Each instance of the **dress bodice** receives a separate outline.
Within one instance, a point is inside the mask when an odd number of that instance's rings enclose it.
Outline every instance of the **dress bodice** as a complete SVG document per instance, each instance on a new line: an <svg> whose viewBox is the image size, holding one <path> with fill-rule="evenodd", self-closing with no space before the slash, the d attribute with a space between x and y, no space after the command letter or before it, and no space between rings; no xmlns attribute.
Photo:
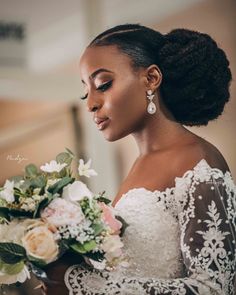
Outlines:
<svg viewBox="0 0 236 295"><path fill-rule="evenodd" d="M218 169L210 167L206 160L202 159L192 170L188 170L183 176L175 178L175 186L164 191L153 191L143 188L134 188L125 193L117 203L115 208L116 214L121 216L129 224L122 238L124 245L124 253L129 262L128 266L120 266L115 270L110 272L93 269L88 269L82 265L76 265L69 268L65 275L65 282L71 295L87 294L91 295L100 294L120 294L124 295L153 294L174 294L178 295L189 294L220 294L231 295L235 293L233 284L235 267L235 226L236 188L229 170L225 173Z"/></svg>
<svg viewBox="0 0 236 295"><path fill-rule="evenodd" d="M129 267L123 269L123 274L127 276L144 277L174 278L182 275L183 272L181 259L180 242L180 232L177 218L172 212L164 209L164 204L160 202L160 195L164 194L164 192L153 192L143 188L134 188L124 195L116 205L116 213L124 218L128 225L123 237L124 251L129 260ZM172 194L174 190L170 190L166 193Z"/></svg>

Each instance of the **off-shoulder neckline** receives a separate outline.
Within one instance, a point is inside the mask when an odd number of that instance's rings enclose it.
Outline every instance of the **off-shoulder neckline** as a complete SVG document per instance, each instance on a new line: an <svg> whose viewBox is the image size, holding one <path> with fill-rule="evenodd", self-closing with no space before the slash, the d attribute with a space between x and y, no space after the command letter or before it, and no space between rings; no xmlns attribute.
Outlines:
<svg viewBox="0 0 236 295"><path fill-rule="evenodd" d="M115 208L120 201L125 197L130 194L130 193L138 190L138 191L142 190L148 193L153 194L164 194L173 192L176 187L176 182L175 185L171 187L168 187L163 190L157 190L159 189L153 190L151 190L144 187L135 187L130 189L126 192L122 194L121 198L117 201L114 207ZM178 177L177 175L175 178L175 182L177 178L178 179L183 179L187 177L190 173L196 170L201 166L204 165L210 169L222 173L220 174L224 175L228 173L232 176L230 171L228 170L224 172L219 168L210 166L210 165L205 158L203 158L197 162L193 168L185 171L182 176Z"/></svg>

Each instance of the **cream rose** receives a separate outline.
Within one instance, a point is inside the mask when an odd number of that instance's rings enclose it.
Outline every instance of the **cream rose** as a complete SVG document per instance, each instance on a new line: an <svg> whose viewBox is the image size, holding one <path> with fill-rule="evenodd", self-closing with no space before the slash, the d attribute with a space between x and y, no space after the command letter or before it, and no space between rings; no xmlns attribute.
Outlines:
<svg viewBox="0 0 236 295"><path fill-rule="evenodd" d="M22 243L26 250L27 254L35 258L40 259L48 263L52 262L52 261L56 260L59 250L58 246L54 238L53 232L52 232L46 224L35 227L34 227L28 231L22 239Z"/></svg>
<svg viewBox="0 0 236 295"><path fill-rule="evenodd" d="M108 261L112 261L115 258L119 258L122 254L122 249L121 249L124 245L121 241L120 237L117 235L110 235L105 238L101 246L101 248L105 253L105 257Z"/></svg>

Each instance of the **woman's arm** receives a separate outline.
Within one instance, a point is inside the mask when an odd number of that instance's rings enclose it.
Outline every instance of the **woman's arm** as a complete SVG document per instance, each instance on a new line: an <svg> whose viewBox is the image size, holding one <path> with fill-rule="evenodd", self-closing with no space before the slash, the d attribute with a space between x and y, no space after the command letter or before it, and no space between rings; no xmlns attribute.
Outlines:
<svg viewBox="0 0 236 295"><path fill-rule="evenodd" d="M201 181L195 178L188 192L188 198L179 214L179 220L181 232L181 249L184 263L187 274L186 278L180 278L172 280L159 280L151 279L139 281L148 294L211 294L234 294L235 264L236 266L235 249L235 223L236 213L235 209L236 201L236 188L231 178L226 176L223 178L215 178L213 174L208 180ZM122 279L120 284L132 284L132 280Z"/></svg>

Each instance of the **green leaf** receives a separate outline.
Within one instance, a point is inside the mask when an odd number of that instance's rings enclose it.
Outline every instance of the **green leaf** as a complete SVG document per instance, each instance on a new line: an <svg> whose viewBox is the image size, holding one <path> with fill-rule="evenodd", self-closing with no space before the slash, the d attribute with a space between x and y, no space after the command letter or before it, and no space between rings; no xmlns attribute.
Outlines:
<svg viewBox="0 0 236 295"><path fill-rule="evenodd" d="M95 223L97 224L93 224L92 227L94 231L94 235L96 236L100 234L104 229L104 226L100 223Z"/></svg>
<svg viewBox="0 0 236 295"><path fill-rule="evenodd" d="M85 242L84 244L76 243L71 244L70 247L70 248L76 252L81 253L79 254L84 254L91 251L92 250L97 246L96 242L93 240L91 241Z"/></svg>
<svg viewBox="0 0 236 295"><path fill-rule="evenodd" d="M27 180L24 180L24 182L20 184L20 188L25 191L28 189L29 189L30 185L31 185L31 181L29 179L25 179Z"/></svg>
<svg viewBox="0 0 236 295"><path fill-rule="evenodd" d="M45 176L41 175L40 176L36 176L38 177L32 179L31 182L30 186L34 188L44 188L42 187L46 186L47 181L46 180Z"/></svg>
<svg viewBox="0 0 236 295"><path fill-rule="evenodd" d="M6 207L7 205L7 204L6 200L0 198L0 207ZM0 191L1 191L1 190L0 189Z"/></svg>
<svg viewBox="0 0 236 295"><path fill-rule="evenodd" d="M21 190L19 188L15 187L14 188L14 196L21 196L22 194Z"/></svg>
<svg viewBox="0 0 236 295"><path fill-rule="evenodd" d="M47 195L48 195L47 198L43 199L40 203L38 203L35 209L33 216L33 218L37 218L41 216L38 215L40 215L40 211L44 208L54 199L53 195L48 192Z"/></svg>
<svg viewBox="0 0 236 295"><path fill-rule="evenodd" d="M9 274L10 275L14 275L20 273L24 267L24 261L20 261L20 262L14 264L10 264L2 263L1 266L1 270L5 273Z"/></svg>
<svg viewBox="0 0 236 295"><path fill-rule="evenodd" d="M64 177L53 185L48 188L48 192L49 192L53 194L58 193L60 194L62 191L63 187L69 184L70 183L74 182L75 179L67 176L65 177Z"/></svg>
<svg viewBox="0 0 236 295"><path fill-rule="evenodd" d="M71 244L70 247L70 248L76 252L80 253L81 254L87 253L86 252L86 250L85 250L83 245L78 243L73 243L75 244Z"/></svg>
<svg viewBox="0 0 236 295"><path fill-rule="evenodd" d="M4 218L9 219L11 217L29 217L31 218L33 214L31 213L33 212L29 212L24 210L18 209L13 209L4 207L0 207L0 216Z"/></svg>
<svg viewBox="0 0 236 295"><path fill-rule="evenodd" d="M98 197L97 200L100 202L102 202L106 204L110 204L111 202L111 200L107 198L100 196L102 197Z"/></svg>
<svg viewBox="0 0 236 295"><path fill-rule="evenodd" d="M38 170L36 166L37 165L32 164L28 164L25 168L25 175L28 177L33 178L37 176L38 174Z"/></svg>
<svg viewBox="0 0 236 295"><path fill-rule="evenodd" d="M73 159L75 156L75 155L69 148L65 148L65 149L71 156Z"/></svg>
<svg viewBox="0 0 236 295"><path fill-rule="evenodd" d="M122 237L126 229L129 225L121 216L115 215L115 218L121 222L122 224L122 226L120 236Z"/></svg>
<svg viewBox="0 0 236 295"><path fill-rule="evenodd" d="M13 243L0 243L0 259L5 263L10 264L14 264L21 261L22 260L26 257L26 253L25 249L21 246L17 244Z"/></svg>
<svg viewBox="0 0 236 295"><path fill-rule="evenodd" d="M32 212L27 211L20 209L12 209L8 208L9 211L8 212L9 215L13 217L27 217L32 218L33 214Z"/></svg>
<svg viewBox="0 0 236 295"><path fill-rule="evenodd" d="M0 259L0 271L1 271L4 265L3 261Z"/></svg>
<svg viewBox="0 0 236 295"><path fill-rule="evenodd" d="M36 258L30 255L27 256L27 257L30 262L31 262L38 267L41 267L39 268L46 266L47 264L44 260Z"/></svg>
<svg viewBox="0 0 236 295"><path fill-rule="evenodd" d="M45 187L42 187L39 192L39 195L43 195L45 192Z"/></svg>
<svg viewBox="0 0 236 295"><path fill-rule="evenodd" d="M70 165L72 161L72 158L70 154L66 152L63 152L59 154L56 156L56 161L61 164L66 163L68 165Z"/></svg>
<svg viewBox="0 0 236 295"><path fill-rule="evenodd" d="M97 245L95 241L93 240L90 241L85 243L84 242L84 247L86 251L87 252L88 252L94 249L94 247L95 249Z"/></svg>
<svg viewBox="0 0 236 295"><path fill-rule="evenodd" d="M5 207L0 207L0 217L5 219L9 220L9 209Z"/></svg>
<svg viewBox="0 0 236 295"><path fill-rule="evenodd" d="M94 252L85 253L84 256L86 256L96 261L100 262L104 260L104 254L98 251Z"/></svg>
<svg viewBox="0 0 236 295"><path fill-rule="evenodd" d="M23 176L13 176L9 178L10 181L14 181L14 183L17 183L24 179Z"/></svg>

